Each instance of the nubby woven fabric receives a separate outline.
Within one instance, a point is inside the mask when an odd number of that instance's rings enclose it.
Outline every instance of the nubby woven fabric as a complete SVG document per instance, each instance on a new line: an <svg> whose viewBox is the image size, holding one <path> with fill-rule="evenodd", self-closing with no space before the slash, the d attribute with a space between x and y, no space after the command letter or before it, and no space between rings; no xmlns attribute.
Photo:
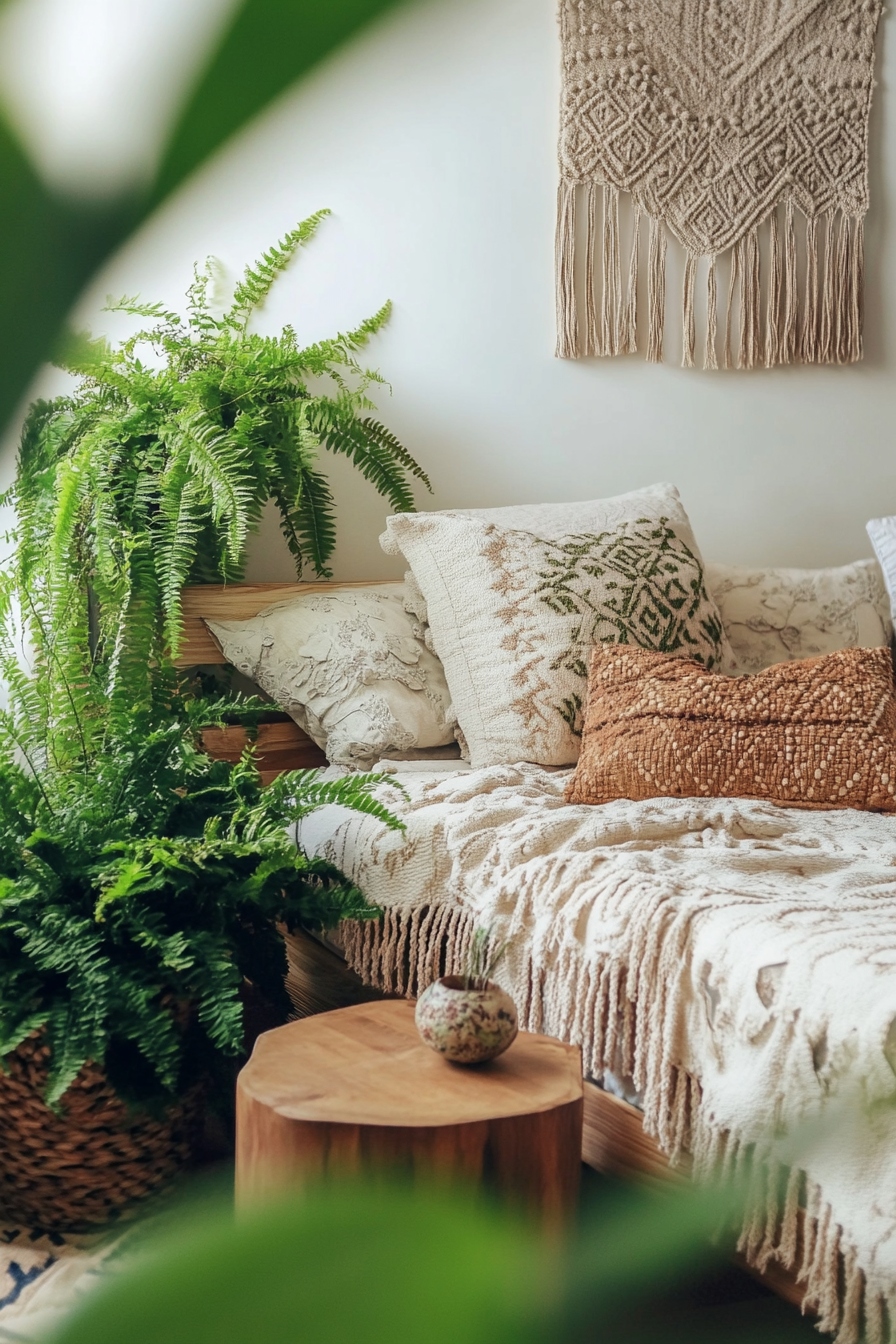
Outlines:
<svg viewBox="0 0 896 1344"><path fill-rule="evenodd" d="M754 367L796 362L848 363L862 358L864 255L863 221L868 208L868 122L873 86L874 43L882 0L560 0L563 65L557 241L558 356L615 355L638 350L637 307L640 260L646 240L647 359L663 360L667 233L685 250L682 308L683 365L693 367L697 350L695 313L702 290L706 305L704 367ZM726 286L717 284L717 260L728 255L727 311L716 314ZM632 208L627 238L620 215L620 191L630 195Z"/></svg>

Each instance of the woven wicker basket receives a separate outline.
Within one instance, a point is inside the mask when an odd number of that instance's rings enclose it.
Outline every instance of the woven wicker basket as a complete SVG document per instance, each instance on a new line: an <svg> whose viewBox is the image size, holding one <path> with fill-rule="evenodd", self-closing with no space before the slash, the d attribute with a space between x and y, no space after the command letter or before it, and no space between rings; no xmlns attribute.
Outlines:
<svg viewBox="0 0 896 1344"><path fill-rule="evenodd" d="M101 1068L87 1063L62 1100L63 1114L56 1116L41 1100L46 1086L49 1051L37 1033L26 1040L5 1062L7 1072L0 1072L0 1219L42 1229L77 1231L107 1223L169 1180L192 1156L201 1130L204 1090L200 1085L167 1111L162 1119L128 1109L112 1088Z"/></svg>

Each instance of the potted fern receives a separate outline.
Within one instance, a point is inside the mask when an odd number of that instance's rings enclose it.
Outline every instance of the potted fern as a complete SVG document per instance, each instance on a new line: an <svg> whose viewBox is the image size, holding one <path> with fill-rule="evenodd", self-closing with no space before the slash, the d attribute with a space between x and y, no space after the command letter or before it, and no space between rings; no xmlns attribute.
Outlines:
<svg viewBox="0 0 896 1344"><path fill-rule="evenodd" d="M323 451L346 456L397 512L414 510L413 480L430 487L424 472L388 429L372 415L371 390L384 379L358 362L358 352L388 319L389 303L352 331L301 349L291 326L276 336L260 336L250 328L271 287L328 212L322 211L305 220L244 273L225 312L214 312L215 264L196 270L183 315L128 297L112 307L149 323L116 348L85 337L71 340L57 361L79 379L70 395L32 405L22 433L15 483L7 500L17 510L17 552L13 577L38 657L47 658L46 641L52 641L58 666L70 683L93 677L102 703L143 704L149 695L149 667L177 656L181 638L181 589L191 583L237 581L245 568L248 542L268 501L273 499L299 578L307 565L324 578L335 543L334 500L320 461ZM58 715L66 716L66 691L58 675L52 688Z"/></svg>
<svg viewBox="0 0 896 1344"><path fill-rule="evenodd" d="M333 865L303 855L286 828L323 803L338 803L373 814L390 827L401 826L371 794L377 777L352 776L326 783L310 771L284 775L264 790L250 753L236 765L210 759L200 748L198 727L230 707L196 701L160 669L155 670L152 707L123 718L106 718L103 741L88 737L60 763L49 752L31 682L13 684L13 705L0 718L0 1212L41 1227L74 1227L104 1222L169 1177L189 1155L209 1078L233 1083L226 1062L243 1051L243 987L247 981L286 1017L284 945L276 926L324 930L344 918L377 914ZM70 687L74 724L83 726L82 688Z"/></svg>

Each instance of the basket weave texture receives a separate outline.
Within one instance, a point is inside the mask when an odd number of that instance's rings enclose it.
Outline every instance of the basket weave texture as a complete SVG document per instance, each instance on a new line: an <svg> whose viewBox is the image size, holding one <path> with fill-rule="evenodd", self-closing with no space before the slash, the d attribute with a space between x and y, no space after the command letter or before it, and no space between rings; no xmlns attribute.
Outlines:
<svg viewBox="0 0 896 1344"><path fill-rule="evenodd" d="M78 1231L108 1223L168 1181L193 1156L202 1124L204 1088L199 1084L158 1118L143 1111L130 1110L114 1091L101 1067L88 1061L61 1101L62 1114L57 1115L43 1103L50 1051L36 1032L5 1060L6 1072L0 1071L0 1219L47 1230Z"/></svg>

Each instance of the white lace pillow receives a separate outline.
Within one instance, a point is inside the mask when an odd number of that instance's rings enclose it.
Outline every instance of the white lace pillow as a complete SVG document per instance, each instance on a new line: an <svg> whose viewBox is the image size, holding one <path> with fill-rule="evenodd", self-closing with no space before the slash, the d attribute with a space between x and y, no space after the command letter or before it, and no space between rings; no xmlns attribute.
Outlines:
<svg viewBox="0 0 896 1344"><path fill-rule="evenodd" d="M759 568L706 564L707 583L720 611L732 656L723 660L721 671L729 675L756 673L776 663L807 658L849 647L880 647L888 644L893 632L889 601L879 565L871 559L840 567L823 569Z"/></svg>
<svg viewBox="0 0 896 1344"><path fill-rule="evenodd" d="M437 657L426 648L421 627L404 607L404 585L398 583L358 589L334 587L331 592L303 595L272 605L247 621L205 621L229 663L252 679L283 708L326 753L329 762L367 768L378 759L451 744L455 737L447 719L450 698L443 669Z"/></svg>
<svg viewBox="0 0 896 1344"><path fill-rule="evenodd" d="M717 668L725 654L720 616L704 585L702 562L687 516L673 486L661 485L610 499L563 505L523 506L502 510L397 515L388 520L383 549L406 556L420 592L411 598L416 615L428 617L433 645L445 668L461 741L474 767L528 761L552 767L575 763L579 752L581 708L586 689L588 650L596 640L627 643L698 659L709 668Z"/></svg>

